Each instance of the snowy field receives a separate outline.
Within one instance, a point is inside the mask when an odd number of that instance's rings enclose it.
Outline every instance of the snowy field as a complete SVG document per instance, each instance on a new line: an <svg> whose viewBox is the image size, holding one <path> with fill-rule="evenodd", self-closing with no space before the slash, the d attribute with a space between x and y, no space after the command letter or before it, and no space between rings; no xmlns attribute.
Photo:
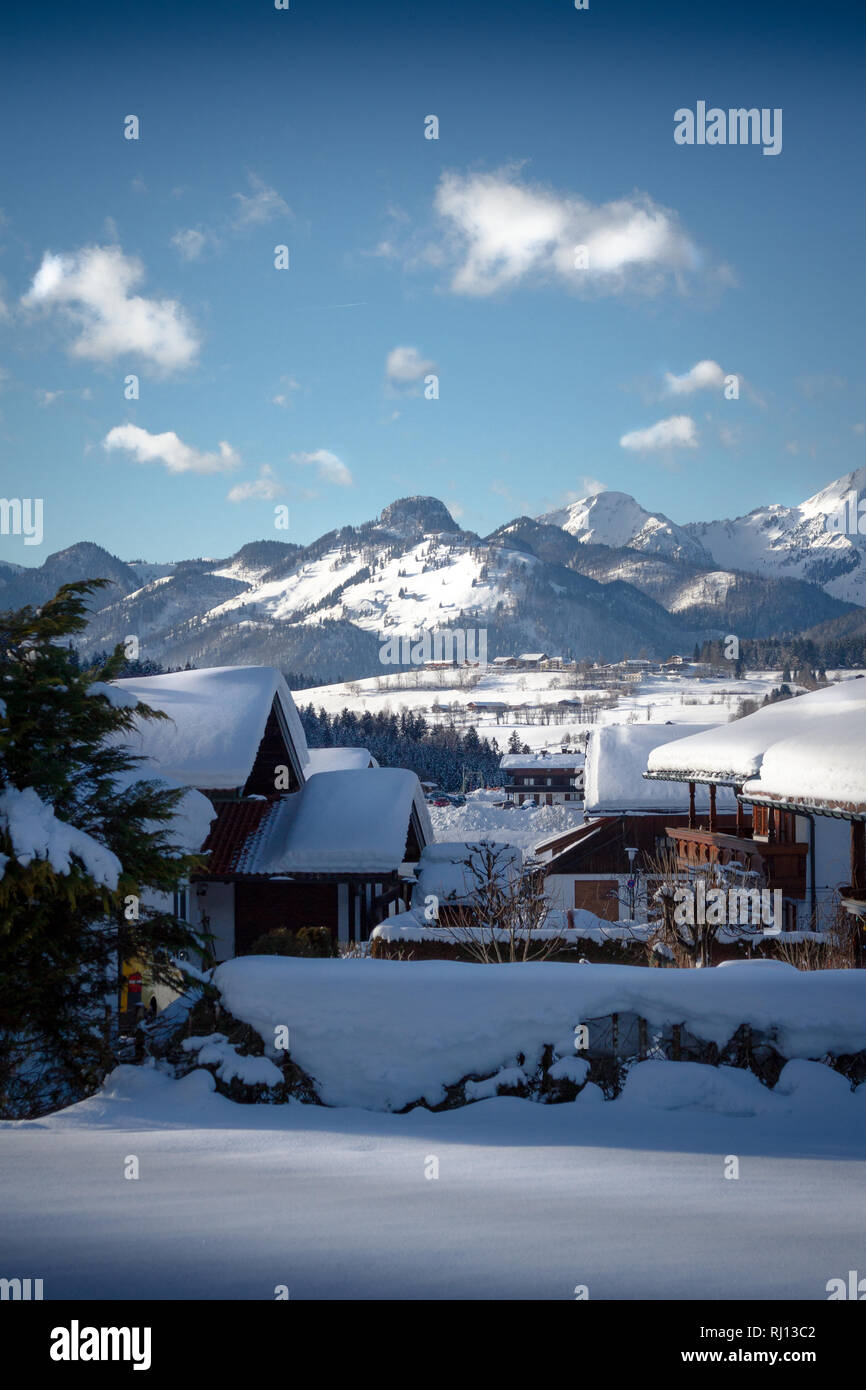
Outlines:
<svg viewBox="0 0 866 1390"><path fill-rule="evenodd" d="M460 728L473 723L482 737L495 738L503 752L513 731L532 749L548 748L558 751L559 746L596 724L637 722L644 723L726 723L746 699L759 702L781 682L781 672L750 673L742 680L653 674L619 697L615 707L599 709L592 725L581 721L578 710L556 709L559 700L605 698L609 692L604 689L577 687L565 672L495 671L489 668L478 679L475 672L409 671L292 692L298 706L311 704L333 715L348 707L357 713L388 711L399 713L402 708L418 711L437 723L453 717ZM470 702L497 702L520 708L501 714L466 710ZM855 673L843 672L846 679Z"/></svg>
<svg viewBox="0 0 866 1390"><path fill-rule="evenodd" d="M826 1281L863 1267L866 1218L866 1103L838 1087L806 1096L785 1111L740 1117L709 1108L662 1108L651 1094L604 1103L589 1091L570 1104L549 1107L502 1097L437 1115L420 1109L403 1116L302 1106L242 1107L210 1092L211 1078L200 1070L179 1083L152 1071L121 1068L100 1095L47 1119L0 1126L0 1169L3 1173L0 1265L5 1275L43 1277L46 1298L272 1299L277 1285L287 1285L292 1299L573 1299L576 1285L587 1285L590 1299L826 1299ZM724 1178L726 1155L740 1160L737 1180ZM139 1160L138 1180L123 1177L131 1155ZM436 1158L439 1178L424 1177Z"/></svg>
<svg viewBox="0 0 866 1390"><path fill-rule="evenodd" d="M117 1068L97 1096L41 1120L0 1123L0 1267L5 1277L43 1278L46 1298L271 1299L282 1284L294 1299L571 1299L582 1284L592 1299L826 1299L827 1282L862 1267L866 1242L866 1092L820 1062L790 1060L772 1091L747 1071L651 1058L632 1067L619 1098L607 1102L592 1082L573 1101L550 1105L509 1097L487 1098L438 1114L421 1106L401 1115L380 1107L430 1092L476 1065L482 1076L550 1037L564 1056L575 1016L631 1004L657 1017L700 1017L708 1032L727 1037L734 1019L778 1026L787 1050L862 1045L862 971L805 976L783 965L735 965L702 972L546 965L518 966L291 961L247 957L221 966L217 978L230 1009L268 1034L275 1019L290 1018L292 1054L313 1072L329 1105L241 1105L216 1094L212 1074L200 1068L178 1081L157 1066Z"/></svg>

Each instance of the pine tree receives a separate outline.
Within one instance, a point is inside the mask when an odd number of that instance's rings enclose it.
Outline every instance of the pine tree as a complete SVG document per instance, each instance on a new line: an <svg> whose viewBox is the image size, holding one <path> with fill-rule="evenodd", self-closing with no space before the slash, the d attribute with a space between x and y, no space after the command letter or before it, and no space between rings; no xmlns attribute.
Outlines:
<svg viewBox="0 0 866 1390"><path fill-rule="evenodd" d="M0 1114L33 1114L91 1091L114 1063L107 1009L113 1001L119 961L138 959L147 963L155 979L170 979L168 962L154 956L160 946L166 955L201 944L188 926L171 914L144 906L143 894L172 894L198 861L178 851L172 839L172 817L184 793L136 776L142 759L131 752L126 737L139 719L165 718L161 712L125 704L108 684L125 664L120 646L98 670L81 668L66 640L84 630L87 622L86 599L103 581L66 585L40 608L0 613L0 1063Z"/></svg>

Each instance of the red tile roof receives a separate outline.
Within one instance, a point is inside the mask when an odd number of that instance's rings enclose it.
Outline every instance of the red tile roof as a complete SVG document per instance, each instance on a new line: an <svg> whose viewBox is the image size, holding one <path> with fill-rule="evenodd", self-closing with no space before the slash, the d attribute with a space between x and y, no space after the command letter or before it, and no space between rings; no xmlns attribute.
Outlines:
<svg viewBox="0 0 866 1390"><path fill-rule="evenodd" d="M232 874L250 838L262 829L267 815L277 803L266 800L240 800L218 804L216 817L203 850L208 853L207 875L216 878Z"/></svg>

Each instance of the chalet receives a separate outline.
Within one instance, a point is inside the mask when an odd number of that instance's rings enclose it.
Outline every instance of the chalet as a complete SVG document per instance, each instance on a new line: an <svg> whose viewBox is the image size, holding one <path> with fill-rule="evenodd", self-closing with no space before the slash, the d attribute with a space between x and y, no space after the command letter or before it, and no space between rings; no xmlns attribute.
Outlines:
<svg viewBox="0 0 866 1390"><path fill-rule="evenodd" d="M545 887L556 909L583 908L612 921L630 920L645 909L648 895L654 888L660 862L672 851L671 827L688 822L688 803L685 787L650 785L642 777L649 752L663 741L681 738L685 728L695 730L696 725L618 725L600 727L591 731L586 758L584 823L535 845L535 854L545 865ZM729 812L724 824L735 823L734 796L729 793L720 810ZM709 814L709 796L706 792L696 800L696 812Z"/></svg>
<svg viewBox="0 0 866 1390"><path fill-rule="evenodd" d="M861 830L856 829L864 809L856 796L845 794L862 765L863 729L866 719L866 682L852 680L773 704L731 723L670 743L650 753L645 778L656 783L679 784L689 789L688 823L670 828L680 866L687 871L713 863L759 874L765 887L782 891L784 929L819 929L839 890L852 885L852 898L859 892L862 881ZM734 828L720 823L717 808L720 794L737 796ZM711 810L705 823L699 823L695 807L696 790L707 789Z"/></svg>
<svg viewBox="0 0 866 1390"><path fill-rule="evenodd" d="M261 934L274 927L327 926L341 941L364 940L371 927L408 899L414 879L412 867L433 835L421 785L413 772L378 767L366 748L309 749L292 696L281 674L269 667L226 667L117 681L117 688L169 716L166 720L141 721L129 741L157 776L196 790L210 801L213 816L207 838L199 845L208 865L192 882L186 905L187 920L210 931L217 960L244 953Z"/></svg>
<svg viewBox="0 0 866 1390"><path fill-rule="evenodd" d="M769 819L778 812L797 816L827 818L842 822L847 828L849 848L847 881L837 886L846 911L861 919L866 918L866 690L850 681L843 689L846 707L838 709L833 718L814 727L805 720L797 733L770 746L765 752L758 775L744 784L742 797L758 811L765 810ZM836 873L843 866L836 860Z"/></svg>
<svg viewBox="0 0 866 1390"><path fill-rule="evenodd" d="M508 754L501 759L500 767L505 775L504 788L508 800L515 805L531 800L544 805L560 804L583 801L584 757L583 752L553 754L541 751L527 754Z"/></svg>
<svg viewBox="0 0 866 1390"><path fill-rule="evenodd" d="M314 774L297 793L269 800L236 802L223 805L205 847L209 854L207 873L200 881L202 905L215 932L213 916L232 931L220 934L224 955L245 954L262 933L279 927L294 930L307 925L326 926L340 942L365 941L373 927L409 902L417 859L432 836L427 806L416 775L404 769L376 768Z"/></svg>

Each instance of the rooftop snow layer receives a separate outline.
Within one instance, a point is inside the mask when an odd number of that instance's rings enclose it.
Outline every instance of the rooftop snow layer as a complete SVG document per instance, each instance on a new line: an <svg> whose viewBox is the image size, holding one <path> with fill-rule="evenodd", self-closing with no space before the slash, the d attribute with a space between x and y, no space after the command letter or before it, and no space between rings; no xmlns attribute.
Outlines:
<svg viewBox="0 0 866 1390"><path fill-rule="evenodd" d="M309 760L306 771L308 777L318 773L344 770L363 769L378 765L368 750L360 747L342 746L344 747L312 748L308 750Z"/></svg>
<svg viewBox="0 0 866 1390"><path fill-rule="evenodd" d="M866 702L841 710L831 719L822 719L813 725L804 721L796 734L771 745L765 753L758 776L745 784L743 794L774 798L816 810L842 810L860 818L866 816Z"/></svg>
<svg viewBox="0 0 866 1390"><path fill-rule="evenodd" d="M644 811L679 812L688 810L688 793L685 783L647 781L644 777L648 759L661 744L692 742L683 738L683 731L696 725L615 725L596 727L591 733L586 762L585 812L590 815L627 811ZM721 812L735 809L735 800L731 792L721 789L716 808ZM708 811L710 793L698 791L696 798L696 810ZM702 725L702 733L715 733L712 726Z"/></svg>
<svg viewBox="0 0 866 1390"><path fill-rule="evenodd" d="M647 770L652 776L739 784L757 776L769 748L783 740L809 738L817 741L816 748L832 738L833 727L841 717L851 715L855 724L866 719L866 679L842 681L828 688L777 702L731 723L714 727L656 748L648 757Z"/></svg>
<svg viewBox="0 0 866 1390"><path fill-rule="evenodd" d="M162 710L172 721L141 721L139 735L128 740L134 752L146 756L160 773L183 785L211 789L242 788L250 774L273 703L277 699L302 769L308 764L308 752L303 728L290 692L282 675L275 668L264 666L222 667L118 680L113 684L154 708Z"/></svg>
<svg viewBox="0 0 866 1390"><path fill-rule="evenodd" d="M510 754L503 756L500 762L500 768L504 770L523 768L537 768L546 767L554 769L574 769L584 766L584 755L582 751L569 754L549 754L545 752L537 752L528 754Z"/></svg>
<svg viewBox="0 0 866 1390"><path fill-rule="evenodd" d="M235 871L242 874L341 873L392 873L404 862L407 834L412 808L417 812L423 840L432 840L433 832L420 782L413 772L393 767L316 773L299 792L275 801L237 861Z"/></svg>

